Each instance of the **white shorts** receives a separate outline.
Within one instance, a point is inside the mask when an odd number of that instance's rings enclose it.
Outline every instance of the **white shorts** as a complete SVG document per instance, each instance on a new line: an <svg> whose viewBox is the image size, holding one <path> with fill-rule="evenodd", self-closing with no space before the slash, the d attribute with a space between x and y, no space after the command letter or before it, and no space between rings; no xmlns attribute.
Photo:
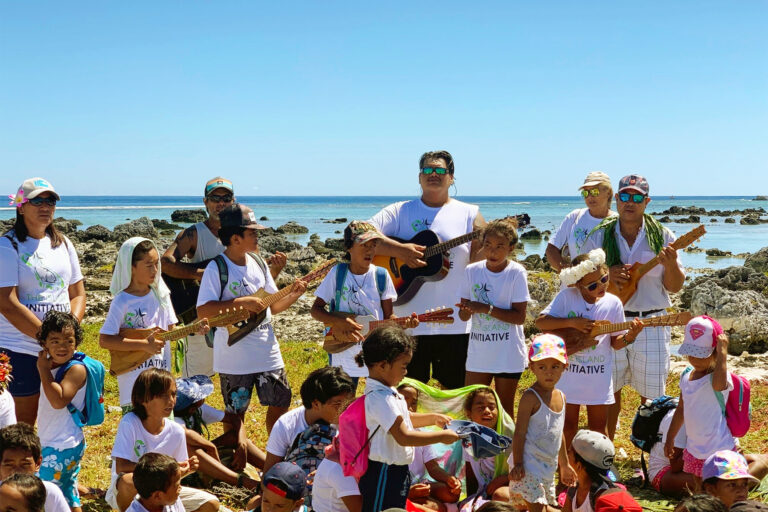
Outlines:
<svg viewBox="0 0 768 512"><path fill-rule="evenodd" d="M197 335L189 335L186 341L186 351L184 355L182 370L182 377L187 378L196 375L206 375L210 377L215 375L213 368L213 349L206 344L205 336Z"/></svg>
<svg viewBox="0 0 768 512"><path fill-rule="evenodd" d="M667 327L655 327L642 329L634 343L623 349L614 351L613 380L614 393L620 391L625 385L629 385L645 398L655 398L664 394L670 365L670 356L669 347L671 339L671 329ZM649 317L664 315L667 311L663 311L647 316Z"/></svg>

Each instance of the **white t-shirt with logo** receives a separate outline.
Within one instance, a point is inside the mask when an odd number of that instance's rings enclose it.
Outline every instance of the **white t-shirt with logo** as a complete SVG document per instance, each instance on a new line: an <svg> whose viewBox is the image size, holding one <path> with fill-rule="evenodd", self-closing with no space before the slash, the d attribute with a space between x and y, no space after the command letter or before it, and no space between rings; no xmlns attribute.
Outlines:
<svg viewBox="0 0 768 512"><path fill-rule="evenodd" d="M279 457L285 457L285 456L296 438L300 435L309 427L305 416L306 410L304 406L300 406L284 414L277 420L270 433L266 447L266 451Z"/></svg>
<svg viewBox="0 0 768 512"><path fill-rule="evenodd" d="M189 459L188 454L184 427L165 417L162 431L156 435L149 433L144 427L139 418L133 412L129 412L120 421L114 441L111 456L113 460L112 473L116 476L115 458L121 458L136 464L143 454L151 452L163 454L172 457L178 462L183 462Z"/></svg>
<svg viewBox="0 0 768 512"><path fill-rule="evenodd" d="M690 454L699 459L706 459L715 452L721 450L733 450L737 443L731 433L726 420L712 386L712 373L691 381L692 371L682 373L680 380L680 388L684 403L684 421L687 437L686 449ZM729 393L735 388L730 373L727 374L727 389L716 392L722 394L723 403L727 403Z"/></svg>
<svg viewBox="0 0 768 512"><path fill-rule="evenodd" d="M76 425L72 416L67 407L57 409L52 406L45 394L41 383L37 420L38 436L43 447L49 447L59 450L74 448L84 440L83 430ZM86 384L84 381L82 387L78 389L71 401L75 408L82 411L85 407ZM51 369L54 380L60 368Z"/></svg>
<svg viewBox="0 0 768 512"><path fill-rule="evenodd" d="M658 433L661 437L661 440L656 442L651 449L648 460L648 475L651 482L655 479L656 475L665 467L670 465L670 460L666 456L664 452L664 448L675 409L671 409L666 414L659 424L659 429ZM687 438L684 424L682 425L675 438L674 447L682 449L686 448Z"/></svg>
<svg viewBox="0 0 768 512"><path fill-rule="evenodd" d="M380 296L376 282L376 266L370 265L368 271L362 275L355 275L348 269L337 307L337 311L352 313L363 316L372 316L376 320L383 320L383 315L380 301L397 299L397 295L390 276L386 273L386 283L385 288ZM360 343L343 351L332 355L332 362L334 366L341 366L351 377L368 377L367 367L359 367L354 359L362 347ZM331 270L315 291L315 295L329 305L336 295L336 282L338 265Z"/></svg>
<svg viewBox="0 0 768 512"><path fill-rule="evenodd" d="M522 372L526 367L527 359L523 326L508 323L483 313L475 313L472 318L466 366L467 371L490 373L513 373ZM463 298L508 310L512 304L530 301L527 284L527 273L523 266L511 260L501 272L492 272L487 268L486 261L481 261L466 266L467 286L462 294Z"/></svg>
<svg viewBox="0 0 768 512"><path fill-rule="evenodd" d="M610 340L611 334L597 336L598 344L568 357L568 367L556 385L566 396L566 402L571 404L594 405L613 404L614 400L612 381L613 351ZM612 323L623 323L625 319L621 301L615 295L607 293L594 304L587 303L583 298L580 291L575 288L567 288L560 291L553 300L540 314L560 318L582 317L592 320L606 320ZM612 334L620 335L623 331Z"/></svg>
<svg viewBox="0 0 768 512"><path fill-rule="evenodd" d="M14 238L18 247L18 253L7 238L3 236L0 239L0 287L17 287L18 302L27 307L40 321L49 310L71 312L69 286L83 280L77 254L71 242L66 238L56 249L52 248L50 237L36 239L28 236L25 242L20 242ZM40 350L40 346L35 339L20 332L0 313L0 347L19 353L36 356Z"/></svg>
<svg viewBox="0 0 768 512"><path fill-rule="evenodd" d="M165 330L178 322L172 307L161 308L158 300L152 290L143 296L138 296L122 291L113 298L105 321L100 331L101 334L116 335L124 328L143 329L158 327ZM153 355L136 369L118 376L119 397L121 406L131 405L131 394L134 383L140 373L146 369L152 367L160 368L170 371L171 367L171 349L170 342L166 342L164 347L160 354Z"/></svg>
<svg viewBox="0 0 768 512"><path fill-rule="evenodd" d="M268 307L266 316L262 323L234 345L228 346L228 332L226 328L216 328L214 340L214 370L219 373L241 375L265 372L283 368L284 364L277 339L273 330L271 308ZM209 302L227 301L256 293L261 288L271 294L279 291L269 271L265 274L258 263L250 256L246 256L246 266L236 265L223 253L228 269L228 281L222 294L218 265L215 261L211 261L204 271L197 302L197 308Z"/></svg>
<svg viewBox="0 0 768 512"><path fill-rule="evenodd" d="M654 267L638 281L637 290L623 307L627 311L648 311L658 309L665 309L671 305L668 293L663 284L664 268L660 263ZM647 262L656 256L647 241L645 224L644 220L642 226L631 248L620 233L620 221L616 223L614 232L619 250L621 261L626 264L641 263ZM599 230L590 235L582 248L583 252L602 247L604 236L603 230ZM675 236L668 228L664 227L662 233L664 247L668 246L676 240ZM678 267L684 276L684 270L679 258L677 258Z"/></svg>
<svg viewBox="0 0 768 512"><path fill-rule="evenodd" d="M344 476L341 465L326 458L319 463L314 479L312 491L312 507L315 512L349 512L342 499L344 497L361 495L358 484L354 477L350 476Z"/></svg>
<svg viewBox="0 0 768 512"><path fill-rule="evenodd" d="M605 219L593 217L590 213L588 208L582 208L571 211L565 218L555 233L550 243L559 249L567 245L571 259L587 251L582 251L583 246L590 232ZM608 217L618 215L613 211L608 211Z"/></svg>
<svg viewBox="0 0 768 512"><path fill-rule="evenodd" d="M421 231L428 229L436 233L442 243L473 231L473 224L479 212L478 206L469 204L453 199L441 207L430 207L423 203L421 199L395 203L384 208L370 220L384 235L408 241ZM450 307L459 302L461 293L466 287L466 277L464 270L469 263L470 255L470 241L451 249L448 253L450 263L447 275L442 280L424 282L416 295L405 304L394 308L394 313L398 316L408 316L413 312L421 313L429 309L440 307ZM453 325L422 323L412 331L413 335L461 334L469 332L469 323L460 320L456 311Z"/></svg>

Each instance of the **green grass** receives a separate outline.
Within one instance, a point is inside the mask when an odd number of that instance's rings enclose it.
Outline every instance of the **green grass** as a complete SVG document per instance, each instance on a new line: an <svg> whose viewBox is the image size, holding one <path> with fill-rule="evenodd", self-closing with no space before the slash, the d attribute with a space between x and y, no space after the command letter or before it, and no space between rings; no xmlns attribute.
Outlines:
<svg viewBox="0 0 768 512"><path fill-rule="evenodd" d="M118 424L121 417L119 412L106 414L105 422L99 426L86 428L87 449L83 460L80 481L88 486L106 489L110 479L110 455ZM305 376L313 370L327 364L327 357L318 344L313 342L281 342L281 348L290 384L294 394L292 407L300 405L299 388ZM615 442L617 454L623 449L629 457L616 459L623 478L631 477L634 469L639 466L640 451L628 440L636 408L639 403L639 396L631 389L625 388L619 426ZM745 453L768 453L768 387L764 384L752 384L752 396L753 418L751 431L740 441ZM247 415L247 427L249 438L262 448L266 445L265 408L254 401ZM108 352L98 346L98 332L101 324L84 324L85 339L80 349L108 365L109 360ZM650 510L670 510L675 504L652 490L631 488L631 492L642 501L643 506ZM117 380L108 374L105 385L105 406L119 406ZM214 379L216 391L206 400L211 406L224 409L218 379ZM104 501L85 501L84 510L91 512L109 510ZM533 374L525 371L518 388L518 395L533 383ZM670 376L668 383L668 394L679 394L678 376ZM221 434L221 425L212 425L211 437ZM586 412L582 411L581 423L586 427Z"/></svg>

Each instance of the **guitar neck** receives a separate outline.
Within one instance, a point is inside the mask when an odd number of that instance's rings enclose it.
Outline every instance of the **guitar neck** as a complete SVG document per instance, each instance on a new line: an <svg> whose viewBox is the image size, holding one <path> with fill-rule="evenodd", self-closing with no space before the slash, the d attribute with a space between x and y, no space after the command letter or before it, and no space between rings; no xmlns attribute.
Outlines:
<svg viewBox="0 0 768 512"><path fill-rule="evenodd" d="M392 319L384 320L377 320L369 322L369 330L372 330L382 325L391 325L393 322L402 327L404 327L409 317L400 317Z"/></svg>
<svg viewBox="0 0 768 512"><path fill-rule="evenodd" d="M446 252L451 249L472 240L480 234L480 230L477 230L444 242L435 245L427 248L424 252L424 257L428 258L432 256Z"/></svg>
<svg viewBox="0 0 768 512"><path fill-rule="evenodd" d="M682 313L678 313L679 314L666 315L658 317L652 317L641 320L645 327L669 326L676 325L684 325L690 319L690 315L686 315ZM632 325L632 321L626 321L628 322L600 325L594 330L592 335L596 336L630 329Z"/></svg>
<svg viewBox="0 0 768 512"><path fill-rule="evenodd" d="M184 338L191 334L195 333L199 328L199 320L186 326L179 327L167 332L161 333L154 337L163 341L172 341Z"/></svg>
<svg viewBox="0 0 768 512"><path fill-rule="evenodd" d="M700 235L694 234L699 231L703 231L703 226L698 227L673 242L670 246L677 251L686 247L695 241ZM635 272L638 280L657 265L659 264L659 258L657 254L652 259L645 263L640 265Z"/></svg>

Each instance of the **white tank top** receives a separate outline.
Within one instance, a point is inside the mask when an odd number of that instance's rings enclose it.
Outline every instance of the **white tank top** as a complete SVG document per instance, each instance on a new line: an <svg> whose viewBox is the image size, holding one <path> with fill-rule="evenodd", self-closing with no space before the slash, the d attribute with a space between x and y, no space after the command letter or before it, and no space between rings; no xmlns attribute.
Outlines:
<svg viewBox="0 0 768 512"><path fill-rule="evenodd" d="M59 450L74 448L85 439L82 430L76 425L68 408L55 409L47 399L41 385L37 419L38 427L38 436L43 447L50 447ZM85 399L86 385L84 384L76 393L71 402L78 410L83 410L85 406ZM55 378L59 368L52 369L52 374Z"/></svg>
<svg viewBox="0 0 768 512"><path fill-rule="evenodd" d="M563 406L560 412L555 412L546 405L535 390L529 388L536 396L540 402L540 408L530 417L525 440L523 461L526 474L549 480L553 478L557 467L557 457L562 441L562 437L565 415L565 397L560 390L556 390L562 395Z"/></svg>
<svg viewBox="0 0 768 512"><path fill-rule="evenodd" d="M224 252L225 248L221 242L209 229L202 221L194 225L197 232L197 246L194 254L190 261L194 263L212 259Z"/></svg>

